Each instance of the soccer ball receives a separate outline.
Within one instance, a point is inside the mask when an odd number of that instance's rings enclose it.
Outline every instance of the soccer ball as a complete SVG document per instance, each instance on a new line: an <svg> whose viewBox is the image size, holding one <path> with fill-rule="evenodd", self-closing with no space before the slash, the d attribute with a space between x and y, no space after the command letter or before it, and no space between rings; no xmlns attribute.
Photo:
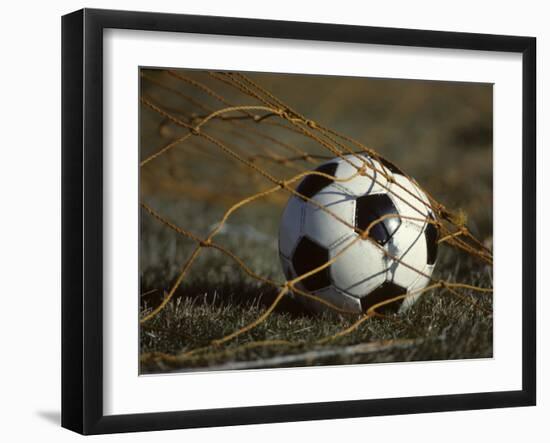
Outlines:
<svg viewBox="0 0 550 443"><path fill-rule="evenodd" d="M429 281L436 261L438 232L436 225L427 221L435 219L428 198L415 182L407 177L393 164L385 160L378 160L364 154L353 154L327 161L315 170L336 178L336 180L309 173L296 188L297 193L310 198L315 204L293 194L282 215L279 232L279 255L286 278L290 280L317 268L341 253L331 265L296 283L296 287L347 311L362 313L374 305L406 293L406 298L385 305L385 311L403 311L413 304ZM298 294L295 296L313 311L327 310L327 305ZM368 238L360 239L350 246L351 242L379 218L391 214L371 227ZM356 173L363 166L365 174Z"/></svg>

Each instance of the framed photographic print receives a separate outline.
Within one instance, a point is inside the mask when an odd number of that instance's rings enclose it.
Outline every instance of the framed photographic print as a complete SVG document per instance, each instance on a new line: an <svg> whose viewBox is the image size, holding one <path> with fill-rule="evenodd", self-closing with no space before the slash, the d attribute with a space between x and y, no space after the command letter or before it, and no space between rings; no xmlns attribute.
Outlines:
<svg viewBox="0 0 550 443"><path fill-rule="evenodd" d="M536 395L535 288L535 50L535 38L199 16L85 9L62 17L63 188L62 426L84 434L92 434L535 405Z"/></svg>

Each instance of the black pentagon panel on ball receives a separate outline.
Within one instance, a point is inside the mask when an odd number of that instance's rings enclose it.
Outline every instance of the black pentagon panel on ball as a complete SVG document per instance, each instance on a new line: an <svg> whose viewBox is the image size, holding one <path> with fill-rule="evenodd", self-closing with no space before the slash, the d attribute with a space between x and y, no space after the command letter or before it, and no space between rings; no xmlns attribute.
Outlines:
<svg viewBox="0 0 550 443"><path fill-rule="evenodd" d="M314 174L310 174L305 177L298 186L296 190L298 193L307 197L311 198L327 186L331 184L333 180L326 177ZM338 163L332 162L321 165L314 170L331 176L335 175L337 169Z"/></svg>
<svg viewBox="0 0 550 443"><path fill-rule="evenodd" d="M393 173L405 176L401 169L387 159L381 157L377 159L384 167Z"/></svg>
<svg viewBox="0 0 550 443"><path fill-rule="evenodd" d="M407 290L404 288L392 282L386 281L372 292L361 298L361 304L362 308L365 313L373 306L377 304L401 295L406 294ZM398 299L400 300L393 301L380 307L374 310L381 313L386 313L397 312L403 301L403 299Z"/></svg>
<svg viewBox="0 0 550 443"><path fill-rule="evenodd" d="M356 228L362 232L366 230L371 224L385 215L393 214L399 214L390 197L386 194L373 194L360 197L356 200L356 207L355 222ZM370 227L369 236L382 245L386 244L401 225L401 218L397 215L394 217L389 217L382 220Z"/></svg>
<svg viewBox="0 0 550 443"><path fill-rule="evenodd" d="M307 237L302 237L295 250L292 259L292 263L295 271L298 276L302 275L316 269L329 261L329 251L311 240ZM300 281L306 290L311 291L315 291L330 286L330 281L329 268L327 267Z"/></svg>
<svg viewBox="0 0 550 443"><path fill-rule="evenodd" d="M425 231L425 235L427 248L427 263L430 265L434 265L437 258L438 246L438 240L439 234L438 229L435 224L431 223L427 223ZM429 213L429 218L434 221L436 220L432 214L433 213Z"/></svg>

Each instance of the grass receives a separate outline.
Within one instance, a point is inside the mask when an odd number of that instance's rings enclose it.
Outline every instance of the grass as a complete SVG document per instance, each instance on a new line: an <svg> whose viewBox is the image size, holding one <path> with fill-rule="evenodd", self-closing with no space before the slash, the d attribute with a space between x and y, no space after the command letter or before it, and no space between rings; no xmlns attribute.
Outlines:
<svg viewBox="0 0 550 443"><path fill-rule="evenodd" d="M414 306L405 313L370 319L349 334L321 345L316 343L349 327L359 317L324 314L320 316L311 314L291 295L284 297L273 313L264 322L221 347L209 346L213 342L256 320L275 299L278 290L246 276L238 266L218 251L206 248L191 269L189 275L166 308L141 328L141 354L162 353L174 355L205 347L210 347L200 354L175 363L152 359L142 362L141 373L148 373L209 368L222 369L238 362L266 362L262 367L293 366L481 358L492 357L492 314L492 296L465 291L466 301L443 289L435 289L424 294ZM141 315L145 315L160 303L166 283L175 280L178 268L167 263L182 263L191 250L191 242L180 238L172 249L165 247L174 238L169 229L155 220L145 216L142 220L142 229L149 243L147 253L142 252L142 264L147 271L142 273L142 294ZM267 235L230 224L236 230L220 236L219 242L232 251L237 252L254 271L278 281L284 281L278 265L276 243ZM491 268L443 247L435 277L486 287L491 287ZM398 345L373 352L345 353L348 346L396 339ZM188 203L165 202L157 204L174 217L191 211ZM251 348L246 347L255 341L289 341L292 345L281 344ZM278 361L279 356L299 355L316 350L314 358L309 354L290 362ZM207 219L218 214L202 207L202 215ZM164 251L167 255L164 260L159 260L157 251ZM323 356L325 350L335 351ZM403 344L398 340L413 340Z"/></svg>
<svg viewBox="0 0 550 443"><path fill-rule="evenodd" d="M407 313L369 319L350 333L319 345L319 341L345 330L357 320L357 316L312 315L289 293L263 323L219 347L211 343L255 321L273 303L277 290L247 276L237 264L216 249L204 249L164 310L140 327L141 373L159 373L169 371L441 360L492 357L492 295L463 290L464 300L441 288L425 293ZM297 77L254 73L252 77L312 119L369 144L413 176L438 200L453 209L461 209L468 217L468 225L474 234L488 245L492 242L492 91L489 85L347 78ZM203 238L232 204L271 185L219 152L218 148L196 136L140 169L140 198L167 219ZM253 272L279 282L284 282L277 255L277 227L286 197L279 193L238 209L214 241L237 255ZM170 289L195 245L142 211L140 233L141 317L152 311ZM310 153L325 153L314 141L274 126L243 122L233 127L222 121L211 121L204 130L246 157L263 148L280 156L290 155L283 147L247 132L260 129L266 134ZM150 70L146 74L172 89L161 88L144 79L141 94L169 109L181 109L184 116L203 113L172 91L176 90L215 109L221 107L214 99L160 71ZM492 288L492 268L472 258L441 246L434 278ZM141 154L143 158L186 132L145 107L141 115ZM183 72L219 92L233 104L254 102L201 72ZM267 161L258 163L276 177L289 178L295 171ZM301 160L294 165L303 170L315 167ZM278 341L268 346L252 346L257 341ZM175 357L200 348L206 348L180 359Z"/></svg>
<svg viewBox="0 0 550 443"><path fill-rule="evenodd" d="M370 319L350 334L322 345L314 345L317 341L340 332L351 325L354 319L331 315L311 316L304 312L291 300L287 300L259 326L237 338L222 349L231 353L220 352L220 348L214 347L198 356L172 366L162 362L149 362L142 365L142 373L152 373L168 370L212 367L233 362L263 360L283 355L297 354L309 351L394 339L418 339L409 346L356 355L333 355L295 363L291 366L460 359L492 357L492 317L479 308L492 309L492 300L490 296L472 297L478 304L477 308L462 301L442 290L427 293L405 314ZM195 290L203 295L178 297L164 310L141 330L141 352L161 352L175 354L206 346L213 340L218 339L253 321L260 316L273 296L272 291L265 288L241 287L230 286L205 291L204 286ZM281 340L298 343L292 346L281 345L239 350L242 344L267 340ZM290 366L283 364L267 365L263 367Z"/></svg>

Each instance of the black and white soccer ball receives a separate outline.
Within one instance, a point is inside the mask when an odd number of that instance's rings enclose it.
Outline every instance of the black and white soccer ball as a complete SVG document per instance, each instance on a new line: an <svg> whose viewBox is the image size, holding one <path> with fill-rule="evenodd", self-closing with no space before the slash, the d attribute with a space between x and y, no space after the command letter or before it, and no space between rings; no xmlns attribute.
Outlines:
<svg viewBox="0 0 550 443"><path fill-rule="evenodd" d="M428 198L415 182L407 177L394 165L384 160L377 160L364 154L332 159L315 169L338 180L312 174L307 175L296 188L297 193L310 197L316 204L294 195L290 198L282 216L279 232L279 255L286 278L290 280L317 268L332 258L377 219L387 214L396 214L373 225L367 238L358 240L326 268L298 282L297 287L347 311L362 313L374 305L406 293L406 298L387 305L386 310L405 310L413 304L428 283L436 262L438 231L436 225L427 221L435 219ZM314 312L326 309L326 305L297 294L298 299ZM366 166L364 175L357 175L350 180L338 181L353 176L361 166ZM384 174L389 175L393 180L386 178Z"/></svg>

